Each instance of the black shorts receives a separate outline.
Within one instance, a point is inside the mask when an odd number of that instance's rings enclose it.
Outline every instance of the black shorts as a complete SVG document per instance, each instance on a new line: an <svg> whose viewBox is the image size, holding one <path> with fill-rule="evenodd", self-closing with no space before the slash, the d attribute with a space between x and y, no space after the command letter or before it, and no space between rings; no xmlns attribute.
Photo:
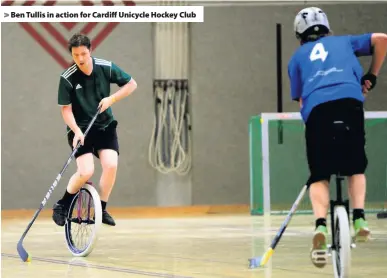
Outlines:
<svg viewBox="0 0 387 278"><path fill-rule="evenodd" d="M310 183L325 180L329 181L331 175L351 176L355 174L363 174L367 168L368 162L365 150L365 141L364 114L363 103L354 99L346 98L321 104L315 107L312 111L306 123L305 135L307 156L310 172Z"/></svg>
<svg viewBox="0 0 387 278"><path fill-rule="evenodd" d="M93 153L99 159L98 151L104 149L110 149L115 150L119 155L119 149L118 138L116 129L117 125L117 121L114 121L110 124L104 129L99 129L95 127L92 127L85 138L84 145L79 148L75 155L75 158L87 153ZM68 143L73 151L73 145L74 132L70 131L67 135Z"/></svg>

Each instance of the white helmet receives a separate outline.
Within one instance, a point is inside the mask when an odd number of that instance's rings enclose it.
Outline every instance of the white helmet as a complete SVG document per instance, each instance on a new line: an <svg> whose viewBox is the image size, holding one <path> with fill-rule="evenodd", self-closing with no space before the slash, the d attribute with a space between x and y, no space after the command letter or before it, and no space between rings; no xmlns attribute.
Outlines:
<svg viewBox="0 0 387 278"><path fill-rule="evenodd" d="M294 30L296 34L297 38L300 38L303 33L308 30L308 31L312 31L311 33L320 31L320 30L319 26L329 32L330 30L328 19L325 13L320 8L314 7L310 7L302 10L298 13L294 21ZM311 27L315 27L314 29L310 29Z"/></svg>

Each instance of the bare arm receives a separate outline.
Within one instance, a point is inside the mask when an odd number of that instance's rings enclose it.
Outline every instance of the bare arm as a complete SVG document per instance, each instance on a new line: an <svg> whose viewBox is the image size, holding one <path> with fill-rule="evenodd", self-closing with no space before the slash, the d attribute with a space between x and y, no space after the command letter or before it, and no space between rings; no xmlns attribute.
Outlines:
<svg viewBox="0 0 387 278"><path fill-rule="evenodd" d="M61 113L64 121L69 128L75 133L81 131L76 122L72 111L72 108L71 103L70 105L62 106L61 107Z"/></svg>
<svg viewBox="0 0 387 278"><path fill-rule="evenodd" d="M128 83L123 86L115 93L110 96L112 97L114 103L117 102L133 93L136 89L137 88L137 84L135 80L132 77L131 79Z"/></svg>
<svg viewBox="0 0 387 278"><path fill-rule="evenodd" d="M375 75L376 76L378 76L380 70L385 59L387 51L387 34L381 33L373 33L371 39L371 44L374 49L372 57L372 60L369 72Z"/></svg>

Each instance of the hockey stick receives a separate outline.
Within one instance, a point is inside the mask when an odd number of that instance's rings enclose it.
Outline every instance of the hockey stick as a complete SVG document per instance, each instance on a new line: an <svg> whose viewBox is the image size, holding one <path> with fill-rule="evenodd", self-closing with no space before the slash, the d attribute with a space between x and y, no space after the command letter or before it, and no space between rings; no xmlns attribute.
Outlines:
<svg viewBox="0 0 387 278"><path fill-rule="evenodd" d="M51 194L58 184L63 174L72 160L74 156L78 150L80 146L81 142L79 141L67 161L51 186L48 191L40 205L39 209L36 211L32 219L25 230L17 244L17 250L21 259L25 262L29 262L31 261L31 257L27 252L23 246L23 242L25 237L41 211L46 204L51 195ZM84 134L85 138L87 134L94 123L97 117L100 112L100 107L97 112L89 124Z"/></svg>
<svg viewBox="0 0 387 278"><path fill-rule="evenodd" d="M256 257L249 259L249 267L250 269L264 266L268 261L272 255L275 249L287 227L292 217L303 197L309 186L307 184L303 186L303 187L287 216L285 220L276 235L267 251L266 251L262 257Z"/></svg>

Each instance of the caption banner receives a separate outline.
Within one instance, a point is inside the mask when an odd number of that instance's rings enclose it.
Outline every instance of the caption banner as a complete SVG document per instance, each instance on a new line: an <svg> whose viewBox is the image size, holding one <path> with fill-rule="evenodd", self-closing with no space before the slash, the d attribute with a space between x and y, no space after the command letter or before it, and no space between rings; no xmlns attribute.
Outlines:
<svg viewBox="0 0 387 278"><path fill-rule="evenodd" d="M203 6L2 6L1 17L1 22L81 22L85 21L90 22L203 22L204 18L203 10Z"/></svg>

